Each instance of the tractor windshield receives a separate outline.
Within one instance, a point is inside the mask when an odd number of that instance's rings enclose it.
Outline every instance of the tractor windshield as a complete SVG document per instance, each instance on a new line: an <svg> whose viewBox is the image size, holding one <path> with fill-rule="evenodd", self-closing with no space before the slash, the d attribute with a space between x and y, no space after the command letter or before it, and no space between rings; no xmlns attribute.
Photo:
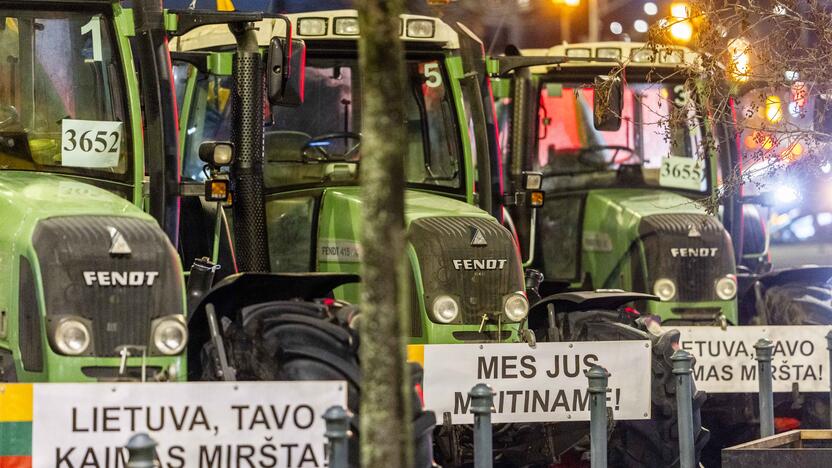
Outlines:
<svg viewBox="0 0 832 468"><path fill-rule="evenodd" d="M113 45L110 22L105 15L77 12L55 12L0 9L0 170L21 170L53 172L71 175L126 180L130 167L128 163L129 133L124 127L127 117L125 109L121 68Z"/></svg>
<svg viewBox="0 0 832 468"><path fill-rule="evenodd" d="M702 192L708 191L707 174L707 160L702 154L700 122L682 84L636 82L628 80L623 87L623 103L620 129L613 131L596 130L593 123L594 87L576 82L545 82L540 89L537 143L538 151L531 165L544 173L546 189L555 191L594 188L623 187L662 187Z"/></svg>
<svg viewBox="0 0 832 468"><path fill-rule="evenodd" d="M264 179L267 190L281 190L288 187L357 184L362 150L361 119L361 82L358 72L358 60L353 56L338 58L317 56L310 53L306 66L304 103L295 108L276 108L265 129ZM406 124L409 144L402 150L405 159L406 179L409 186L420 188L459 191L463 188L463 170L459 127L450 88L440 59L411 59L406 62L408 85ZM230 77L208 77L200 81L193 102L186 146L185 172L193 178L201 178L202 166L198 158L198 146L201 141L229 139L230 133Z"/></svg>

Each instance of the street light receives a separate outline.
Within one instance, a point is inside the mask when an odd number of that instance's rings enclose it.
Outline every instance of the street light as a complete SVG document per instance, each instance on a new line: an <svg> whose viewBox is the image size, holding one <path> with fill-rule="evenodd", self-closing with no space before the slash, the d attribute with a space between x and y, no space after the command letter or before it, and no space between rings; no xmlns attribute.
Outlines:
<svg viewBox="0 0 832 468"><path fill-rule="evenodd" d="M749 42L743 38L736 38L729 43L728 47L728 51L730 59L729 73L732 79L738 82L745 82L749 80L751 67L750 46Z"/></svg>
<svg viewBox="0 0 832 468"><path fill-rule="evenodd" d="M690 20L689 9L688 5L684 3L675 3L671 5L670 34L674 39L680 42L685 43L690 41L693 35L693 26Z"/></svg>

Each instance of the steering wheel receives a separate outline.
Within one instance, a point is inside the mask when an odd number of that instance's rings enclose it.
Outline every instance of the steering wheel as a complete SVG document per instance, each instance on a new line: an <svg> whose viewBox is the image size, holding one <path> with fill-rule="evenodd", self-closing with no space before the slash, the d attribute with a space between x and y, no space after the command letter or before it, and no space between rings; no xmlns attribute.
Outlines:
<svg viewBox="0 0 832 468"><path fill-rule="evenodd" d="M10 126L15 123L19 122L19 115L15 107L8 105L0 104L0 129Z"/></svg>
<svg viewBox="0 0 832 468"><path fill-rule="evenodd" d="M605 169L614 164L619 164L624 163L632 159L635 155L635 150L627 146L613 145L597 145L584 148L581 148L578 157L578 162L586 166L601 169ZM612 158L609 160L601 160L601 161L590 159L587 156L591 154L595 154L602 151L614 151ZM624 160L618 160L618 155L621 151L625 151L629 154Z"/></svg>
<svg viewBox="0 0 832 468"><path fill-rule="evenodd" d="M353 132L335 132L314 137L307 141L300 150L305 160L318 161L349 161L359 148L361 143L361 134ZM337 139L352 140L356 142L354 145L348 147L347 151L342 154L337 155L329 152L327 149L331 141ZM311 149L316 151L319 157L316 158L309 154Z"/></svg>

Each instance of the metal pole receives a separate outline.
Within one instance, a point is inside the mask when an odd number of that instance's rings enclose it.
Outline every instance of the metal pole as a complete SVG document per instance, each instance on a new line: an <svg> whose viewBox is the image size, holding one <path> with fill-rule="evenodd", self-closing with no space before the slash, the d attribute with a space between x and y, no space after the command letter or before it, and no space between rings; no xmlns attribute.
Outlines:
<svg viewBox="0 0 832 468"><path fill-rule="evenodd" d="M561 9L560 21L561 41L563 44L571 42L571 7L564 4Z"/></svg>
<svg viewBox="0 0 832 468"><path fill-rule="evenodd" d="M758 364L758 373L759 393L758 393L760 421L760 437L768 437L774 435L773 393L772 388L772 372L771 363L772 359L773 343L769 340L765 338L761 338L754 345L756 357Z"/></svg>
<svg viewBox="0 0 832 468"><path fill-rule="evenodd" d="M683 349L678 349L671 357L673 368L673 373L676 377L676 388L680 463L680 468L695 468L696 462L694 443L692 405L692 364L693 358L691 354Z"/></svg>
<svg viewBox="0 0 832 468"><path fill-rule="evenodd" d="M826 336L827 344L827 348L829 352L829 369L832 370L832 330ZM830 378L830 387L829 394L830 398L829 402L829 406L828 406L830 414L830 428L832 428L832 378Z"/></svg>
<svg viewBox="0 0 832 468"><path fill-rule="evenodd" d="M158 444L145 433L140 433L132 436L129 440L126 446L129 453L127 468L155 468L155 448Z"/></svg>
<svg viewBox="0 0 832 468"><path fill-rule="evenodd" d="M326 430L325 435L329 442L329 468L348 468L349 464L349 447L348 443L351 433L349 427L352 416L349 411L340 406L333 406L328 409L323 416L326 423Z"/></svg>
<svg viewBox="0 0 832 468"><path fill-rule="evenodd" d="M474 415L474 468L492 468L493 464L492 453L492 436L491 415L493 408L493 392L490 386L480 383L473 387L469 394L471 401L471 411Z"/></svg>
<svg viewBox="0 0 832 468"><path fill-rule="evenodd" d="M590 431L591 453L591 468L607 468L607 420L606 397L609 373L602 367L594 364L586 373L589 383L588 389L590 396Z"/></svg>

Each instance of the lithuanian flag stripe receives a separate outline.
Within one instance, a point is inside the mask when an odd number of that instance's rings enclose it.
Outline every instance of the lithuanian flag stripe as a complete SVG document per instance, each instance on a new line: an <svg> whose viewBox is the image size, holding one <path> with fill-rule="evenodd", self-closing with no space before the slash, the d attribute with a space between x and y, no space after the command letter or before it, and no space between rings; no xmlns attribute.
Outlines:
<svg viewBox="0 0 832 468"><path fill-rule="evenodd" d="M0 384L0 468L31 468L33 399L33 384Z"/></svg>
<svg viewBox="0 0 832 468"><path fill-rule="evenodd" d="M416 362L420 364L424 369L424 345L407 345L407 362Z"/></svg>
<svg viewBox="0 0 832 468"><path fill-rule="evenodd" d="M0 468L32 468L32 456L0 456Z"/></svg>
<svg viewBox="0 0 832 468"><path fill-rule="evenodd" d="M22 422L26 421L31 422L33 413L33 388L32 384L0 384L0 423L5 422Z"/></svg>
<svg viewBox="0 0 832 468"><path fill-rule="evenodd" d="M0 422L0 457L9 456L31 456L32 434L32 424L30 420L29 422Z"/></svg>

